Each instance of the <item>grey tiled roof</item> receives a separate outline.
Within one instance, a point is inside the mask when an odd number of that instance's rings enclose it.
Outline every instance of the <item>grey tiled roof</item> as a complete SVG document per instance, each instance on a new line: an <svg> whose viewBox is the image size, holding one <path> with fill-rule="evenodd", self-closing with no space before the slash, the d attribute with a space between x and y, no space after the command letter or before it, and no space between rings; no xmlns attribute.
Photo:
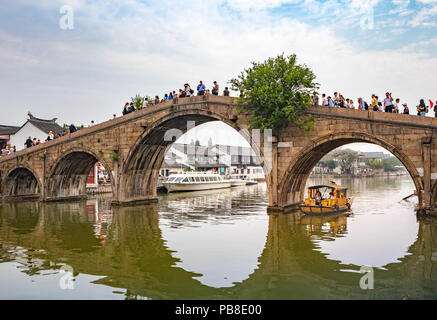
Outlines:
<svg viewBox="0 0 437 320"><path fill-rule="evenodd" d="M11 135L17 132L20 128L21 127L14 126L0 125L0 135Z"/></svg>
<svg viewBox="0 0 437 320"><path fill-rule="evenodd" d="M54 135L60 134L62 133L64 129L56 123L57 118L54 118L50 120L47 120L34 117L29 111L28 113L29 118L26 122L22 127L28 123L30 123L35 126L35 127L48 134L50 130L51 131L55 134Z"/></svg>
<svg viewBox="0 0 437 320"><path fill-rule="evenodd" d="M42 131L48 134L50 130L51 131L56 135L62 133L64 129L55 122L51 120L43 120L37 119L39 120L29 120L25 123L29 122L36 127Z"/></svg>

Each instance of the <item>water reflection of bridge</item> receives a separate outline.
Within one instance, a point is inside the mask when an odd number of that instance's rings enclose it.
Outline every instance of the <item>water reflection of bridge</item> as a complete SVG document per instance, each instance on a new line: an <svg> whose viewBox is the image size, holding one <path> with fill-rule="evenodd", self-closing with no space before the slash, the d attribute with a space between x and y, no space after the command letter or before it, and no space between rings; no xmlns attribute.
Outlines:
<svg viewBox="0 0 437 320"><path fill-rule="evenodd" d="M11 203L0 205L0 255L3 262L17 259L9 249L20 247L23 257L20 261L26 266L25 272L31 274L44 270L53 269L53 264L65 263L72 266L75 272L103 276L96 283L118 288L127 288L127 297L143 296L158 299L243 299L362 298L437 298L435 262L437 255L437 221L420 219L417 239L410 247L406 256L397 263L392 263L375 270L375 289L366 291L359 288L360 266L344 264L327 258L310 238L309 232L312 236L324 237L346 233L346 219L342 218L331 221L328 228L321 228L317 222L303 220L296 215L270 215L267 240L259 261L259 266L247 279L229 288L214 288L205 285L195 278L200 275L176 266L178 259L173 257L171 249L167 247L158 224L158 211L156 205L114 208L110 214L108 206L101 207L98 215L88 201L76 203Z"/></svg>

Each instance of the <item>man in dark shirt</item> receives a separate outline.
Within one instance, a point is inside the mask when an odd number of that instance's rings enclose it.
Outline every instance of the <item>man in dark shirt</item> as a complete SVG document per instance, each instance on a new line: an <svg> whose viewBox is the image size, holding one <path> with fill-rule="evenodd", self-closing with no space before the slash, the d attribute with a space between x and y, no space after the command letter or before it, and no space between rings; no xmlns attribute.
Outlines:
<svg viewBox="0 0 437 320"><path fill-rule="evenodd" d="M30 135L24 144L26 145L26 148L29 148L33 146L32 137L31 139Z"/></svg>
<svg viewBox="0 0 437 320"><path fill-rule="evenodd" d="M75 128L74 124L71 124L69 128L70 133L73 133L77 131L76 126Z"/></svg>

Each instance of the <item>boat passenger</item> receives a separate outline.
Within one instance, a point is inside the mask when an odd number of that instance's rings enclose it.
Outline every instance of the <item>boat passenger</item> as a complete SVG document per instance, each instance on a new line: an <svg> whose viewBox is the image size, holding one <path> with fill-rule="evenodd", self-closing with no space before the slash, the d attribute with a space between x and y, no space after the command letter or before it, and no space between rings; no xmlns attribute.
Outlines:
<svg viewBox="0 0 437 320"><path fill-rule="evenodd" d="M334 193L332 192L330 192L329 195L329 199L332 199L330 200L335 199Z"/></svg>
<svg viewBox="0 0 437 320"><path fill-rule="evenodd" d="M321 197L321 193L318 189L315 196L315 199L316 205L321 205L322 195Z"/></svg>

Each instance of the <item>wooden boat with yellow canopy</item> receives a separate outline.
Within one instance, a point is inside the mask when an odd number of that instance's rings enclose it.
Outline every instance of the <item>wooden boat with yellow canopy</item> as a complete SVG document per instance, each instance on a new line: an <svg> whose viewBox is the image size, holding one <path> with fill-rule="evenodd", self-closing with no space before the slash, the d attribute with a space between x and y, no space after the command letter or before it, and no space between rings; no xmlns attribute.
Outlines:
<svg viewBox="0 0 437 320"><path fill-rule="evenodd" d="M354 199L354 197L348 198L347 195L347 188L334 184L330 185L322 185L312 186L308 188L308 197L306 198L304 203L299 206L301 211L306 214L311 215L324 215L333 214L350 210Z"/></svg>

